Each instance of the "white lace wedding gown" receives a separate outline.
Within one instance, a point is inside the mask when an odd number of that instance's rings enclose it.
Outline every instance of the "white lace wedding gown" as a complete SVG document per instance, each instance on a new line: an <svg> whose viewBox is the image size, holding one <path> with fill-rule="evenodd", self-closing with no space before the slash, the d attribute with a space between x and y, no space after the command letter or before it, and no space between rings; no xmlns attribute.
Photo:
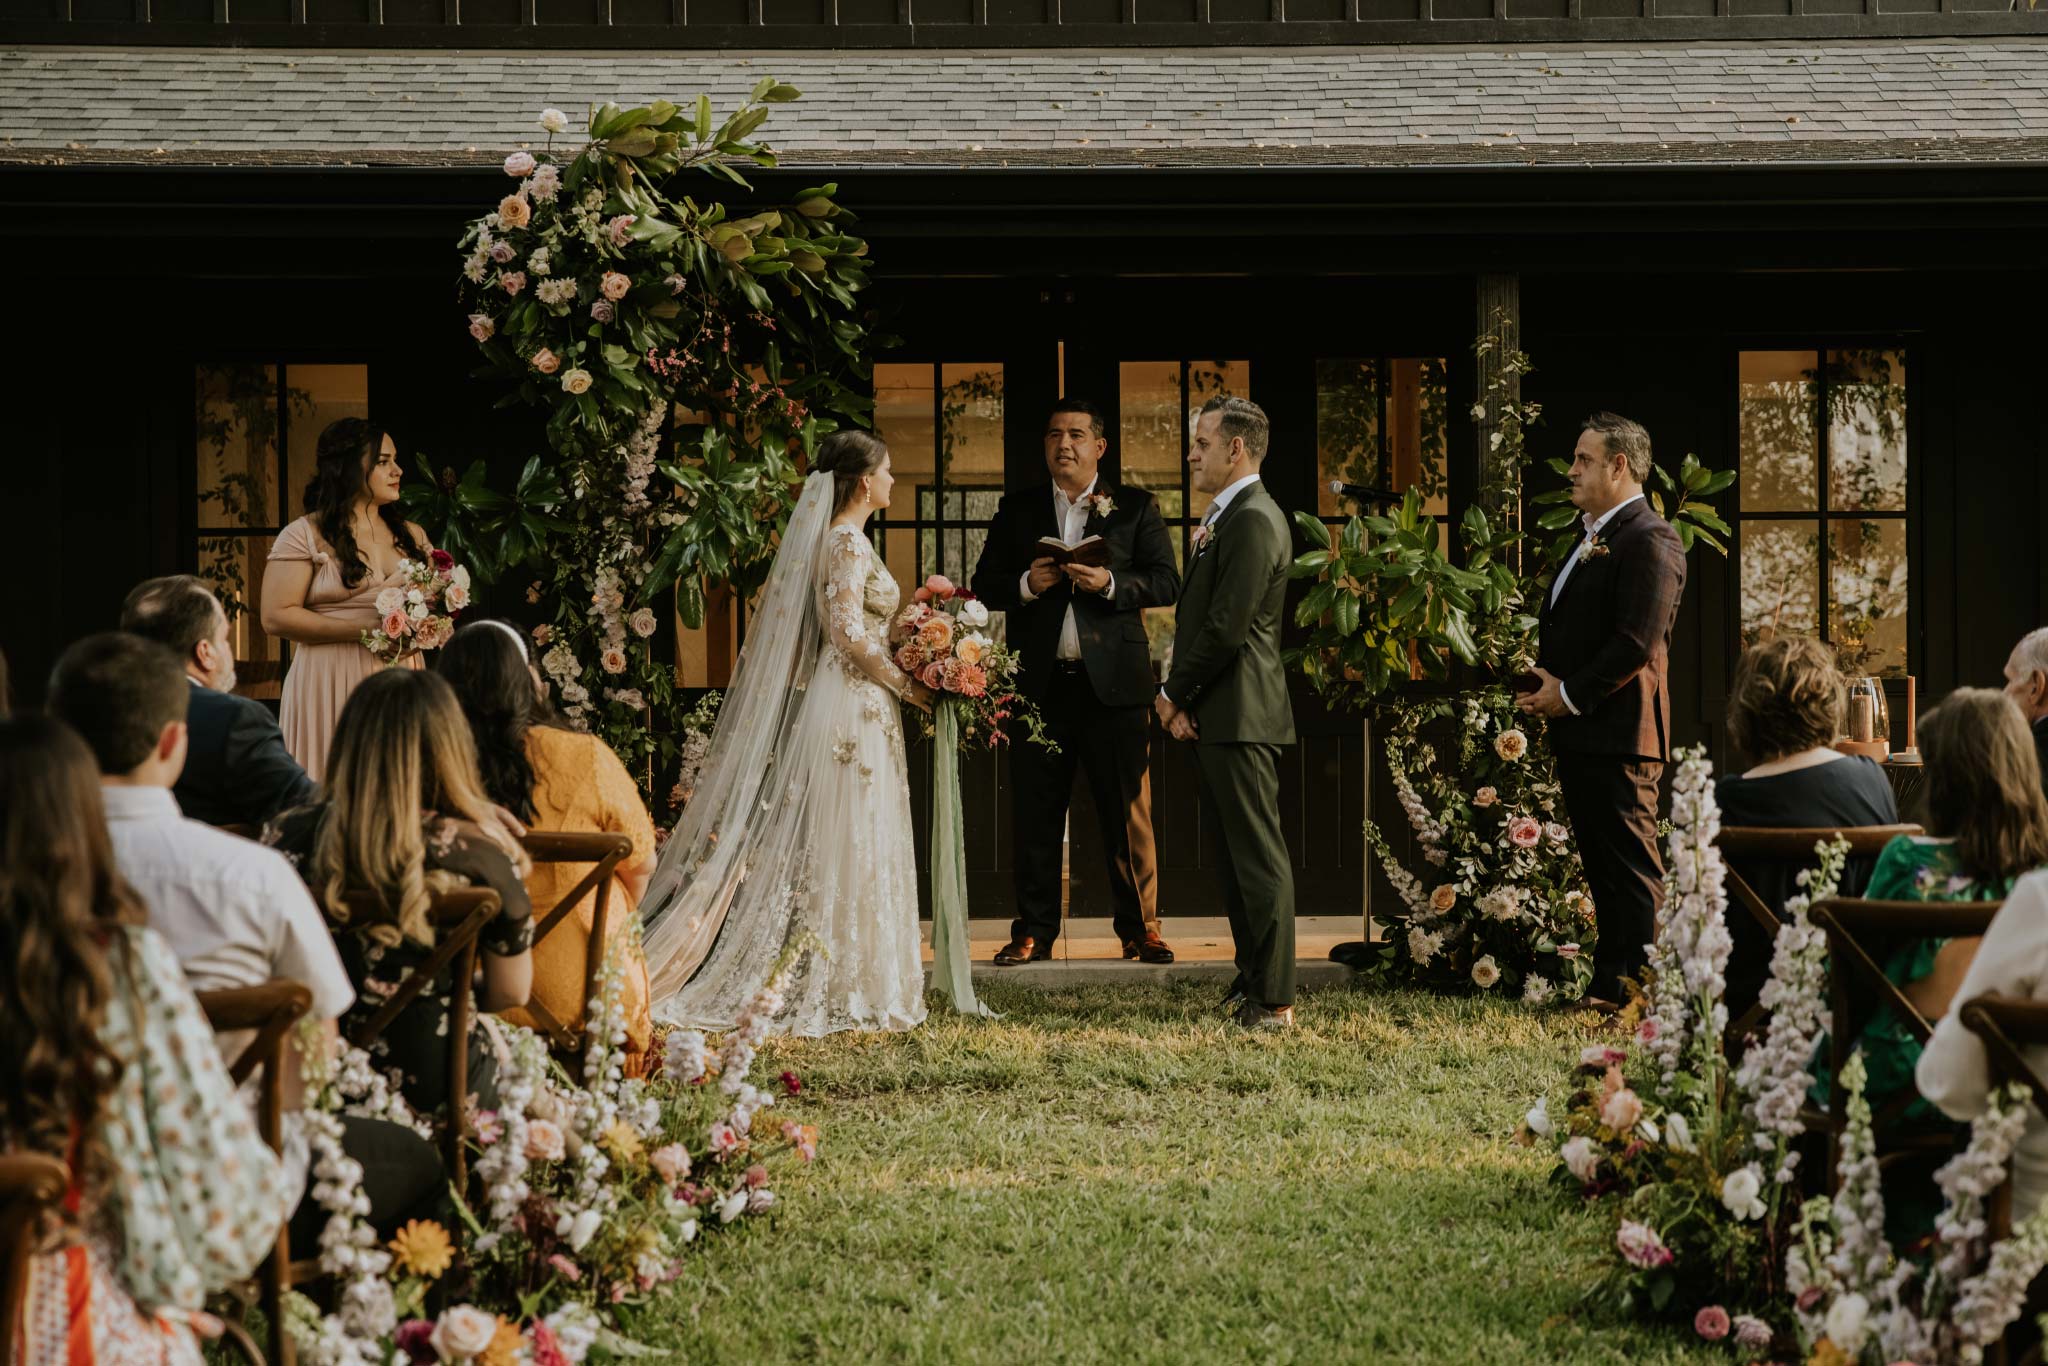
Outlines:
<svg viewBox="0 0 2048 1366"><path fill-rule="evenodd" d="M752 805L723 819L743 821L750 851L722 874L714 860L721 827L703 828L689 866L724 879L729 902L702 965L663 1002L664 981L678 976L667 960L656 966L657 1015L672 1022L702 1028L728 1028L788 953L798 953L775 1032L811 1037L844 1030L903 1030L925 1018L916 864L900 698L910 684L887 648L887 625L902 596L858 527L827 526L819 549L814 616L805 627L817 639L794 654L783 690L781 754L767 752L764 771L730 774L722 781L745 789ZM715 892L693 909L686 871L684 887L667 904L699 919L717 910ZM717 771L726 734L723 715L705 774ZM735 734L730 742L744 760L746 737ZM652 957L659 937L658 926L648 940Z"/></svg>

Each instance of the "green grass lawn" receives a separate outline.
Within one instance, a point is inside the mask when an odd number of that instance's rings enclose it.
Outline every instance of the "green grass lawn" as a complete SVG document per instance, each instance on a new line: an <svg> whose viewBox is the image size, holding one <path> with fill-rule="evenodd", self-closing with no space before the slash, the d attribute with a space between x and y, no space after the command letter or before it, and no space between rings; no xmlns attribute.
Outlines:
<svg viewBox="0 0 2048 1366"><path fill-rule="evenodd" d="M640 1338L712 1362L1358 1362L1641 1363L1733 1360L1678 1331L1647 1331L1578 1303L1601 1237L1597 1220L1561 1207L1544 1179L1548 1159L1507 1139L1536 1095L1560 1091L1590 1018L1535 1013L1510 1004L1363 989L1305 996L1292 1035L1249 1037L1212 1013L1216 987L1186 984L1045 992L998 985L988 993L1000 1023L939 1014L912 1034L778 1042L764 1056L768 1075L791 1067L806 1086L792 1110L825 1130L820 1162L785 1181L777 1214L720 1238L664 1321L637 1324Z"/></svg>

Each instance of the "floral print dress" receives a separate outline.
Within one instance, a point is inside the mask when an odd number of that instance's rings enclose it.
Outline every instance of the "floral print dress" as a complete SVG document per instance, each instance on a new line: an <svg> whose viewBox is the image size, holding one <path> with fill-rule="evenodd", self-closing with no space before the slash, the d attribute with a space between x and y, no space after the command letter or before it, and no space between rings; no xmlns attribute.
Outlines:
<svg viewBox="0 0 2048 1366"><path fill-rule="evenodd" d="M529 896L507 856L487 839L455 820L430 811L422 813L426 867L496 891L502 903L498 915L483 928L478 943L483 953L509 957L525 952L531 945L532 925ZM395 1077L408 1103L419 1113L445 1118L445 1101L450 1091L447 1064L447 1041L453 1010L454 972L450 966L409 1005L368 1048L372 1058ZM335 925L337 948L359 998L338 1024L344 1038L374 1015L408 975L431 956L433 947L404 939L388 945L361 926ZM279 849L310 882L311 858L330 807L323 803L289 812L266 835L266 841ZM469 1089L486 1109L495 1104L495 1069L490 1049L471 1047ZM317 901L324 889L312 886Z"/></svg>
<svg viewBox="0 0 2048 1366"><path fill-rule="evenodd" d="M116 1366L201 1360L193 1329L207 1296L252 1273L270 1249L299 1192L292 1190L228 1077L213 1034L167 944L147 928L130 927L109 957L116 987L102 1027L102 1040L125 1064L101 1130L117 1176L102 1209L88 1213L86 1242L33 1258L17 1359L32 1366Z"/></svg>

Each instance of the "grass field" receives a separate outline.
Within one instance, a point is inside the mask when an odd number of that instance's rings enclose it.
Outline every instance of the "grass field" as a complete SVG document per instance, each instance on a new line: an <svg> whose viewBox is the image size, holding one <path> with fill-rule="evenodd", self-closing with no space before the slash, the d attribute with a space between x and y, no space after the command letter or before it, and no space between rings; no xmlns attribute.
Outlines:
<svg viewBox="0 0 2048 1366"><path fill-rule="evenodd" d="M1679 1332L1649 1332L1578 1303L1597 1247L1595 1220L1561 1207L1544 1180L1546 1158L1506 1140L1535 1096L1560 1089L1590 1017L1536 1013L1508 1003L1357 989L1304 997L1293 1034L1250 1038L1212 1013L1215 988L1196 984L1044 992L998 984L988 997L1005 1018L992 1024L939 1013L912 1034L779 1042L766 1054L767 1072L795 1069L806 1087L793 1109L825 1129L822 1159L784 1184L776 1216L723 1237L700 1263L704 1283L635 1334L692 1360L970 1363L1207 1362L1651 1363L1732 1360Z"/></svg>

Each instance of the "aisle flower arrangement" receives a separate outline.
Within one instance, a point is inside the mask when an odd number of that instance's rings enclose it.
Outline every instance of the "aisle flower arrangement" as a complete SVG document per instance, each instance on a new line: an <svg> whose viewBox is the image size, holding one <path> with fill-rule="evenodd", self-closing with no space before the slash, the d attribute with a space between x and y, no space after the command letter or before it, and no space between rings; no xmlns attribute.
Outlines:
<svg viewBox="0 0 2048 1366"><path fill-rule="evenodd" d="M1391 917L1378 971L1435 986L1515 994L1532 1003L1580 997L1590 979L1594 916L1580 860L1565 820L1553 759L1540 743L1539 723L1521 717L1506 689L1490 690L1397 708L1384 745L1390 776L1422 858L1420 867L1407 867L1381 828L1368 821L1367 835L1406 910ZM1455 762L1446 763L1424 728L1447 719L1456 729Z"/></svg>
<svg viewBox="0 0 2048 1366"><path fill-rule="evenodd" d="M570 1077L533 1032L495 1023L485 1034L503 1034L496 1108L475 1113L469 1127L474 1158L471 1190L454 1193L458 1217L452 1225L415 1219L382 1244L366 1222L361 1168L340 1149L342 1113L374 1113L422 1128L361 1053L344 1049L339 1066L320 1066L309 1051L309 1126L316 1160L314 1196L329 1215L320 1240L322 1265L337 1281L336 1307L326 1314L295 1300L295 1338L313 1366L381 1366L393 1362L475 1362L479 1366L554 1366L641 1351L620 1329L618 1309L658 1301L685 1275L702 1236L776 1208L771 1164L817 1157L818 1130L776 1112L777 1101L801 1089L790 1073L773 1093L752 1080L757 1050L782 1002L783 974L768 983L722 1040L680 1029L667 1037L660 1077L651 1082L624 1077L620 957L606 963L579 1078Z"/></svg>

